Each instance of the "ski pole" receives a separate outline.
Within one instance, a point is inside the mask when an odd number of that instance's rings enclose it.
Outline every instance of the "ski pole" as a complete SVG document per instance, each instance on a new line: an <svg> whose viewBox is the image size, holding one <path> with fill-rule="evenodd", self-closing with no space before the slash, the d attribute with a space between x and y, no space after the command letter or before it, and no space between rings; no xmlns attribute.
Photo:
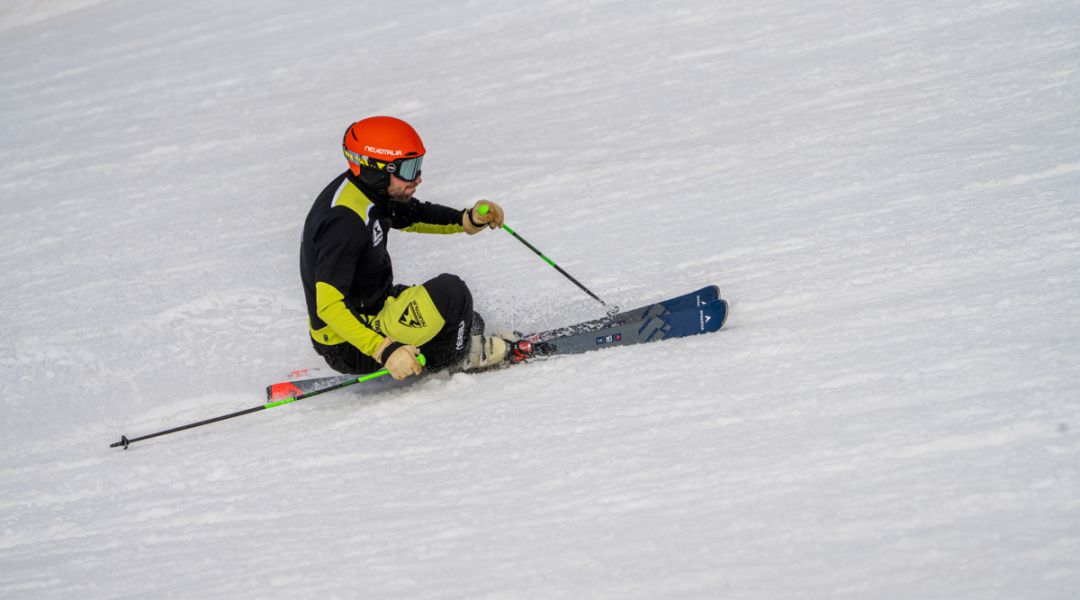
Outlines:
<svg viewBox="0 0 1080 600"><path fill-rule="evenodd" d="M609 309L609 313L613 314L619 311L617 306L608 307L608 304L591 291L525 239L504 223L501 227L522 243L568 279L591 297L597 301L603 306ZM489 207L486 203L477 207L477 212L481 215L486 215L489 211Z"/></svg>
<svg viewBox="0 0 1080 600"><path fill-rule="evenodd" d="M131 443L181 431L252 413L301 400L387 375L389 370L383 369L375 372L357 377L326 388L286 398L232 413L166 430L130 439L123 434L120 441L110 444L110 448L122 447L126 450ZM416 359L422 366L426 364L426 358L420 353Z"/></svg>

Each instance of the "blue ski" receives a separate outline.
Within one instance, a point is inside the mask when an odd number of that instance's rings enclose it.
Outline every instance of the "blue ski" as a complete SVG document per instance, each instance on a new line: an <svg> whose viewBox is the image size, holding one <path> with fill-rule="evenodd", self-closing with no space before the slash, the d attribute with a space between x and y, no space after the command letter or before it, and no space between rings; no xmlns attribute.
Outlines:
<svg viewBox="0 0 1080 600"><path fill-rule="evenodd" d="M611 316L607 316L542 332L529 334L523 337L529 341L538 342L579 333L598 330L615 325L656 317L689 308L699 307L720 298L719 286L711 285L689 293L618 313Z"/></svg>
<svg viewBox="0 0 1080 600"><path fill-rule="evenodd" d="M727 300L717 299L705 304L606 327L596 330L574 333L537 342L531 342L531 356L544 356L579 353L609 347L645 343L718 331L725 324L728 313Z"/></svg>

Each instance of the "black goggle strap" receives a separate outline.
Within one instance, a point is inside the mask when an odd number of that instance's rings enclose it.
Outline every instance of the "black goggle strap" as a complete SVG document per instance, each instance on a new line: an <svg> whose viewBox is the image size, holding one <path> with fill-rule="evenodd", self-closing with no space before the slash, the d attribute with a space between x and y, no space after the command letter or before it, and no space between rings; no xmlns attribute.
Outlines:
<svg viewBox="0 0 1080 600"><path fill-rule="evenodd" d="M388 163L382 161L378 161L374 159L352 151L347 148L342 149L347 160L358 165L377 169L381 170L385 170Z"/></svg>

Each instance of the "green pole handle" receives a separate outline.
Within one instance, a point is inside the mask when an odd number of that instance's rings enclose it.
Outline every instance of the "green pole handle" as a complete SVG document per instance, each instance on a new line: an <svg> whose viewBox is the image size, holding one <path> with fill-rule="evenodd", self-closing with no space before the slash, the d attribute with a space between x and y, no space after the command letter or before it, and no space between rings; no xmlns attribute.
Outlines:
<svg viewBox="0 0 1080 600"><path fill-rule="evenodd" d="M488 214L490 211L490 206L486 204L480 204L476 209L477 213L482 216ZM528 246L550 265L557 268L557 266L552 261L530 245ZM508 226L504 222L502 228L524 242L522 238ZM525 242L527 246L529 244Z"/></svg>

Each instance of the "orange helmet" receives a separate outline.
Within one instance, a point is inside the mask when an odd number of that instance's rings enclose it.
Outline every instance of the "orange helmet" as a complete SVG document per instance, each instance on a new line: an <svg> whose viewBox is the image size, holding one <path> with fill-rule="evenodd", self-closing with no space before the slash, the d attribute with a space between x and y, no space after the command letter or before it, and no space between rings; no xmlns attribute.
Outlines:
<svg viewBox="0 0 1080 600"><path fill-rule="evenodd" d="M345 133L343 140L343 151L353 175L360 175L363 167L391 173L399 173L403 164L418 174L420 161L409 160L423 156L426 151L420 137L409 124L398 118L386 116L376 116L366 118L352 124Z"/></svg>

